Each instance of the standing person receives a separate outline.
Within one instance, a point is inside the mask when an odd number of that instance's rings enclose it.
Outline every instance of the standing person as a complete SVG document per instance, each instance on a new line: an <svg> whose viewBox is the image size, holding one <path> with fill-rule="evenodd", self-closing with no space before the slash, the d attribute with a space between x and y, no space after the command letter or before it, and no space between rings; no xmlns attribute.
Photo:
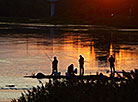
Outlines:
<svg viewBox="0 0 138 102"><path fill-rule="evenodd" d="M84 72L84 59L81 54L80 57L79 61L80 67L80 76L83 76Z"/></svg>
<svg viewBox="0 0 138 102"><path fill-rule="evenodd" d="M115 74L115 66L114 65L115 59L111 54L111 57L109 59L110 64L111 74L113 74L112 70L112 68Z"/></svg>
<svg viewBox="0 0 138 102"><path fill-rule="evenodd" d="M56 57L54 57L54 59L52 63L52 74L50 75L52 75L56 72L57 74L58 70L57 69L58 61Z"/></svg>

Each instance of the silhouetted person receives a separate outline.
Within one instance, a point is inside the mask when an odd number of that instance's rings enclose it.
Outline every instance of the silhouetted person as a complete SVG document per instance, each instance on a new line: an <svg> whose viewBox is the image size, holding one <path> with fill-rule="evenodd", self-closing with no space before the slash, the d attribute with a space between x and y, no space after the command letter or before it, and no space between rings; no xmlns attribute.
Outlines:
<svg viewBox="0 0 138 102"><path fill-rule="evenodd" d="M54 57L54 59L52 63L52 74L50 75L54 75L53 74L58 72L57 69L58 61L56 57Z"/></svg>
<svg viewBox="0 0 138 102"><path fill-rule="evenodd" d="M109 59L110 64L111 74L113 74L112 70L112 68L115 74L115 66L114 65L115 59L111 54L111 57Z"/></svg>
<svg viewBox="0 0 138 102"><path fill-rule="evenodd" d="M73 71L74 67L72 63L68 68L68 71L69 75L74 75L74 69Z"/></svg>
<svg viewBox="0 0 138 102"><path fill-rule="evenodd" d="M80 55L79 63L80 65L80 76L83 76L84 72L84 58Z"/></svg>

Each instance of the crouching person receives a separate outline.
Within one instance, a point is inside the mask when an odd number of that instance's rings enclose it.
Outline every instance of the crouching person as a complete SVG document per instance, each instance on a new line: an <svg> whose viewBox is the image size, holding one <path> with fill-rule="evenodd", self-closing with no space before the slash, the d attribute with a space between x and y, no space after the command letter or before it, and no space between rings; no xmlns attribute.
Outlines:
<svg viewBox="0 0 138 102"><path fill-rule="evenodd" d="M68 68L68 70L66 74L66 76L75 76L73 75L77 74L77 67L74 71L74 65L72 63Z"/></svg>

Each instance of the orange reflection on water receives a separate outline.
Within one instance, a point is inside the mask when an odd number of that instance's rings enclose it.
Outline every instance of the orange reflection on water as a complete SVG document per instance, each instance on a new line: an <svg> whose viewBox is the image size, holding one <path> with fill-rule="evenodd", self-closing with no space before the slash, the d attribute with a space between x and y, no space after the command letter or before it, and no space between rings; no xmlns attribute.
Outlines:
<svg viewBox="0 0 138 102"><path fill-rule="evenodd" d="M127 50L127 45L120 45L116 50L116 46L114 46L111 42L109 50L107 50L106 54L105 54L106 59L98 59L101 57L102 58L104 55L102 54L103 51L98 49L97 47L95 50L95 42L92 40L83 40L85 39L85 35L77 33L78 34L69 33L65 33L64 36L65 37L61 40L63 41L62 43L58 43L56 38L53 38L53 42L51 45L47 46L44 45L43 47L45 50L45 51L52 60L55 55L58 57L59 63L59 71L63 72L64 74L70 64L74 64L75 69L77 67L79 73L79 64L78 59L79 61L79 55L81 55L84 57L85 61L84 68L85 66L85 74L90 74L90 72L96 73L94 72L99 71L106 69L108 64L108 69L109 67L109 62L108 60L111 54L112 55L115 57L115 64L116 70L120 70L118 71L132 69L134 61L131 59L136 58L137 55L128 49ZM46 55L45 57L44 51L43 51L38 48L39 50L37 53L33 50L31 50L35 52L34 53L29 51L31 51L30 49L38 49L34 47L37 45L30 45L28 46L29 52L29 56L34 54L39 56L41 55L42 56L41 59L46 60L46 63L42 64L40 67L42 68L47 67L47 70L50 70L46 72L51 72L51 63L49 60L49 59ZM96 53L99 51L102 53ZM41 62L40 60L39 64ZM40 55L38 55L39 53ZM38 58L37 56L36 58ZM105 62L103 61L105 60Z"/></svg>
<svg viewBox="0 0 138 102"><path fill-rule="evenodd" d="M96 65L96 57L94 45L94 41L90 42L90 58L92 61L92 66L95 67Z"/></svg>
<svg viewBox="0 0 138 102"><path fill-rule="evenodd" d="M110 56L113 55L113 47L111 42L110 46L110 50L109 54Z"/></svg>
<svg viewBox="0 0 138 102"><path fill-rule="evenodd" d="M123 70L127 70L125 71L132 69L136 68L134 67L136 66L132 66L134 65L132 64L136 62L132 59L136 59L137 57L137 55L130 50L128 49L124 49L124 48L128 47L124 45L120 45L120 47L119 51L115 53L116 65L116 70L121 70L119 71Z"/></svg>
<svg viewBox="0 0 138 102"><path fill-rule="evenodd" d="M3 68L6 68L13 69L12 74L14 73L15 74L19 73L18 75L22 76L26 74L26 73L30 74L34 72L36 73L40 71L50 75L51 71L52 64L50 60L51 59L52 61L54 56L58 56L57 57L59 61L59 65L58 69L62 74L66 72L67 68L70 64L74 64L75 68L77 67L79 71L79 64L78 60L79 58L79 54L83 56L85 60L85 74L89 74L90 72L94 73L98 71L102 71L103 72L107 67L109 68L108 58L110 55L114 55L115 59L116 59L115 66L117 70L127 70L137 68L138 65L136 64L137 59L136 59L138 54L137 47L136 45L125 45L121 45L115 46L115 45L111 43L110 48L105 51L97 46L98 42L94 42L92 38L88 38L87 34L83 34L75 33L77 34L69 33L65 33L62 39L58 38L44 38L38 39L40 38L28 39L23 39L23 43L17 42L16 47L15 44L1 46L3 50L4 50L2 55L1 56L2 61L4 61L8 59L8 64L5 64L5 62L0 62L2 63L3 71L7 72L8 71ZM14 71L20 68L20 72ZM128 49L132 47L137 49ZM10 51L7 55L6 51ZM40 47L41 45L42 49Z"/></svg>
<svg viewBox="0 0 138 102"><path fill-rule="evenodd" d="M109 56L107 60L108 60L111 55L113 55L115 58L115 66L116 70L120 70L118 71L124 70L128 70L133 69L136 67L134 66L133 65L134 62L135 64L134 60L131 59L136 59L137 55L130 50L130 49L128 48L132 46L122 45L121 44L119 50L114 53L114 49L112 44L111 42L109 52ZM108 64L109 66L109 61Z"/></svg>
<svg viewBox="0 0 138 102"><path fill-rule="evenodd" d="M80 67L79 66L78 59L79 59L79 55L82 55L84 57L85 61L84 68L85 66L85 71L92 70L93 67L96 67L96 56L95 52L94 43L93 41L87 41L83 42L81 38L83 38L83 37L79 35L81 34L79 34L75 36L74 36L71 34L65 34L68 36L64 37L64 52L66 52L66 56L69 56L75 59L76 60L71 59L73 60L69 60L71 64L74 60L75 67L76 66Z"/></svg>
<svg viewBox="0 0 138 102"><path fill-rule="evenodd" d="M67 68L70 64L74 64L74 67L77 67L79 71L79 64L78 59L79 61L79 55L81 55L84 57L85 61L84 68L85 66L85 74L89 74L91 72L99 71L103 70L107 67L106 64L108 65L108 69L109 67L109 62L108 60L111 54L112 55L115 57L115 64L116 70L120 70L118 71L132 69L134 61L130 59L135 58L136 58L137 55L132 52L128 49L125 49L128 47L125 45L121 45L116 49L115 50L116 45L115 47L111 42L109 50L109 52L106 52L106 55L109 55L105 58L107 58L107 62L105 61L104 63L99 61L98 58L103 56L102 55L101 53L96 53L97 50L98 51L99 51L96 47L96 52L94 46L95 45L93 40L83 41L83 39L84 39L82 34L78 34L80 33L74 35L73 33L65 33L62 44L54 43L53 43L52 47L53 51L52 49L53 54L51 54L51 46L44 46L47 47L46 52L50 57L52 59L55 54L58 58L59 62L59 71L63 72L64 73L67 69ZM48 66L49 70L51 68L51 64L47 56L45 56L47 60L48 63L44 65ZM41 51L41 54L44 55L44 53L45 52ZM58 39L52 39L55 41ZM105 59L101 60L103 61ZM101 67L100 65L101 63ZM105 63L105 67L104 65ZM103 69L100 69L101 68Z"/></svg>

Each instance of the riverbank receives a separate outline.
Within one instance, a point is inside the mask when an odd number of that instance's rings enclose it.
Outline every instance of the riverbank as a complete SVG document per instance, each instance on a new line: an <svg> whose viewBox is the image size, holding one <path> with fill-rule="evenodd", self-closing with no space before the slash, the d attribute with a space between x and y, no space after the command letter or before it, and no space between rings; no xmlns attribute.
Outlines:
<svg viewBox="0 0 138 102"><path fill-rule="evenodd" d="M41 83L41 86L34 87L33 89L24 93L22 93L22 96L18 99L13 99L12 102L54 102L56 99L56 102L92 102L90 101L97 102L137 102L138 98L137 96L138 94L137 86L138 84L138 70L136 69L135 71L131 71L128 73L127 74L124 70L122 76L121 75L117 73L117 76L115 77L111 76L109 79L105 78L103 74L99 74L99 76L100 78L93 80L94 79L82 80L84 79L79 80L74 78L69 80L62 80L64 81L55 80L53 81L49 80L49 82L45 84ZM116 79L116 78L120 79L119 81L114 79Z"/></svg>
<svg viewBox="0 0 138 102"><path fill-rule="evenodd" d="M106 16L102 17L96 16L91 16L93 17L81 18L67 18L53 17L48 19L47 17L47 19L43 18L27 18L11 17L0 17L0 22L4 22L17 23L40 23L47 24L62 25L67 25L71 24L78 25L96 25L109 26L119 28L127 28L125 29L132 28L138 28L137 24L138 20L138 17L136 16Z"/></svg>

